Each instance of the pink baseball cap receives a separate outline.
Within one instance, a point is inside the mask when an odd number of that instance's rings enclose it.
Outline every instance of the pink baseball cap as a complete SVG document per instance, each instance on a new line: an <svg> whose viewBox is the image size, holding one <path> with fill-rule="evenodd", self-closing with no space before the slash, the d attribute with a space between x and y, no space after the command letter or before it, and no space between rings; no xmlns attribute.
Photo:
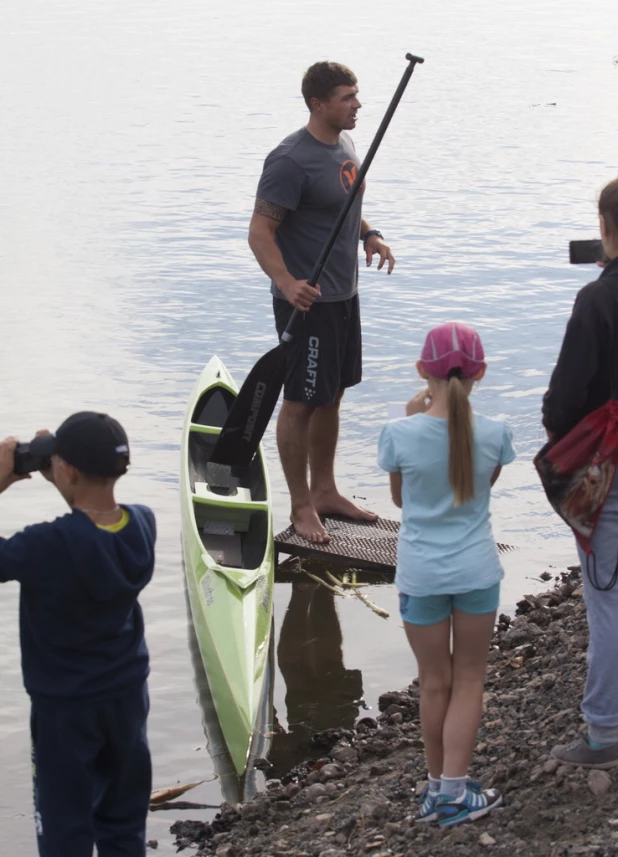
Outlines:
<svg viewBox="0 0 618 857"><path fill-rule="evenodd" d="M473 329L461 323L451 322L439 326L430 331L426 338L421 355L421 362L423 367L428 374L435 378L445 380L454 375L469 379L475 377L485 365L483 347L478 333Z"/></svg>

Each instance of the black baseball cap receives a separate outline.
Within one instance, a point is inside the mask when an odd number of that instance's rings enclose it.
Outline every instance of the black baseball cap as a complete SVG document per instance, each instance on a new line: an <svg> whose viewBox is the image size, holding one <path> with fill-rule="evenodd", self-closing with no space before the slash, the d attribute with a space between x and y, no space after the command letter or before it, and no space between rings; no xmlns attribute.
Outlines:
<svg viewBox="0 0 618 857"><path fill-rule="evenodd" d="M130 460L128 438L122 426L113 418L103 413L85 411L74 414L64 421L54 434L39 435L31 442L31 450L37 454L47 457L56 454L69 464L86 474L103 477L115 477L126 473Z"/></svg>

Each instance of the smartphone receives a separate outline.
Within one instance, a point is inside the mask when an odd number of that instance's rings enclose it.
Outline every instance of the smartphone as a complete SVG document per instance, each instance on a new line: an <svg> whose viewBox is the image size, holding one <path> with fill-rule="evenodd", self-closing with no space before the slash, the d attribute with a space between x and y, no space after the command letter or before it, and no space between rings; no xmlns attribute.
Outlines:
<svg viewBox="0 0 618 857"><path fill-rule="evenodd" d="M569 242L569 260L571 264L588 264L606 260L601 239L594 240L578 240Z"/></svg>

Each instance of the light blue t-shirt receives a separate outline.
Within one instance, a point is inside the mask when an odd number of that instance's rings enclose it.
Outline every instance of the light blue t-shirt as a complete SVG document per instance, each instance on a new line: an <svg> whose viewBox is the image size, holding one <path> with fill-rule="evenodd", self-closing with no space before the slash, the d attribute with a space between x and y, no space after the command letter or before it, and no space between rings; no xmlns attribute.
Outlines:
<svg viewBox="0 0 618 857"><path fill-rule="evenodd" d="M378 448L378 463L385 471L402 473L402 517L398 548L395 584L402 593L420 597L438 594L454 594L487 588L498 582L504 575L491 529L489 506L491 477L496 467L510 463L515 458L510 431L503 421L478 415L473 417L475 497L456 508L448 474L449 445L447 420L421 414L388 422L381 432Z"/></svg>

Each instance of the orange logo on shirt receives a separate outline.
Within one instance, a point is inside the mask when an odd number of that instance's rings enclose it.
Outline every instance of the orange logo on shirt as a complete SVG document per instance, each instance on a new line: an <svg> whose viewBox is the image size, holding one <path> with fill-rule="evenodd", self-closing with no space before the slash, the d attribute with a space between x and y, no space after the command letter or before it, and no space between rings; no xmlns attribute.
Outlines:
<svg viewBox="0 0 618 857"><path fill-rule="evenodd" d="M342 187L346 194L349 193L353 185L357 175L357 167L353 160L347 160L341 165L340 172L340 180Z"/></svg>

